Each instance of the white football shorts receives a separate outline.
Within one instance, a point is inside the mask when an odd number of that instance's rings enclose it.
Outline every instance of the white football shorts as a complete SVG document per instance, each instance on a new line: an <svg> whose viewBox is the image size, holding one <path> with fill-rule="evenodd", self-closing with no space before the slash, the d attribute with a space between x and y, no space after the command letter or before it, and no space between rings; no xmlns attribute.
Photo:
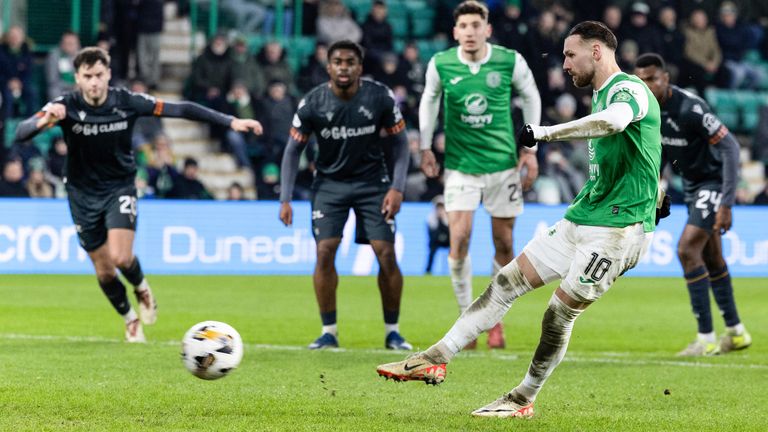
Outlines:
<svg viewBox="0 0 768 432"><path fill-rule="evenodd" d="M444 194L446 211L475 211L479 206L481 202L491 216L501 218L518 217L523 211L523 204L522 187L519 173L516 168L487 174L469 174L449 169L445 171L445 179Z"/></svg>
<svg viewBox="0 0 768 432"><path fill-rule="evenodd" d="M635 266L645 253L652 239L653 232L645 233L641 222L621 228L578 225L570 221L563 219L533 238L526 246L523 251L530 261L543 281L547 283L558 279L562 280L560 287L572 298L581 302L593 302L602 296L619 276Z"/></svg>

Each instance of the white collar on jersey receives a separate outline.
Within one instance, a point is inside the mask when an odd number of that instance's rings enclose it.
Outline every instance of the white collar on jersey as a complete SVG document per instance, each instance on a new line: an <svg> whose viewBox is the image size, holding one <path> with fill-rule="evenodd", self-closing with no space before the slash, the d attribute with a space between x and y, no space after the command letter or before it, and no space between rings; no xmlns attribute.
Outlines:
<svg viewBox="0 0 768 432"><path fill-rule="evenodd" d="M491 56L493 47L490 43L486 42L486 46L487 50L486 56L478 62L471 62L464 59L462 55L462 49L460 45L457 49L457 56L459 61L469 67L470 71L473 75L478 73L481 66L489 61Z"/></svg>

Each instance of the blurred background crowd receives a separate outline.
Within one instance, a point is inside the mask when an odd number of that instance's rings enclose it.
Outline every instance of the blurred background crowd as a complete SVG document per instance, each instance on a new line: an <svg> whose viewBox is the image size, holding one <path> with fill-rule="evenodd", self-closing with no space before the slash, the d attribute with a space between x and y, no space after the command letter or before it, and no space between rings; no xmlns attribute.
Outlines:
<svg viewBox="0 0 768 432"><path fill-rule="evenodd" d="M279 196L280 163L295 109L303 94L329 79L325 70L328 45L339 39L353 39L366 49L364 74L391 87L407 123L411 154L405 199L409 201L431 201L442 192L441 179L427 179L419 170L418 104L423 87L426 64L435 52L452 47L452 11L459 0L307 0L299 1L261 0L101 0L92 11L94 26L57 32L56 40L38 44L30 35L38 0L16 1L4 10L0 62L0 119L2 126L0 196L63 197L62 173L67 148L55 128L26 143L12 139L18 121L33 114L47 101L74 88L73 56L83 44L98 44L111 51L113 84L171 99L183 98L241 117L258 119L266 129L261 137L210 127L199 133L187 124L142 117L133 138L139 170L136 182L144 198L274 200ZM673 82L704 97L739 140L741 147L741 179L736 196L739 204L768 204L765 168L768 163L768 0L490 0L493 42L520 51L533 71L543 102L542 124L562 123L589 113L591 90L577 89L562 69L562 41L573 24L589 18L604 21L620 40L617 55L622 69L631 73L637 55L656 51L668 61ZM539 146L540 177L525 197L530 203L557 204L570 202L585 182L588 164L585 141L546 143ZM294 199L307 199L312 178L314 149L311 143L303 156ZM676 202L682 202L681 179L668 167L663 174L665 186ZM438 158L444 151L445 136L439 126L432 146ZM166 46L183 44L182 61L171 57ZM515 110L515 125L523 122L519 110ZM182 139L201 143L182 147Z"/></svg>

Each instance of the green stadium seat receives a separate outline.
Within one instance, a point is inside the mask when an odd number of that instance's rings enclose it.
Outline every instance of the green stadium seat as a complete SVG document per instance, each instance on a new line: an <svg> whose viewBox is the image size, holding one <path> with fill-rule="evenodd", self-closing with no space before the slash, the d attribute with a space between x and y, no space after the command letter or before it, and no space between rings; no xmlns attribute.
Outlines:
<svg viewBox="0 0 768 432"><path fill-rule="evenodd" d="M710 88L705 91L705 98L712 108L727 127L733 131L741 131L740 117L739 113L740 109L740 95L736 92Z"/></svg>
<svg viewBox="0 0 768 432"><path fill-rule="evenodd" d="M393 36L397 38L407 38L409 35L409 27L408 20L406 16L399 17L389 16L388 20L392 27L393 32Z"/></svg>
<svg viewBox="0 0 768 432"><path fill-rule="evenodd" d="M411 14L411 25L412 37L421 38L431 37L433 35L434 17L435 13L434 10L426 9Z"/></svg>

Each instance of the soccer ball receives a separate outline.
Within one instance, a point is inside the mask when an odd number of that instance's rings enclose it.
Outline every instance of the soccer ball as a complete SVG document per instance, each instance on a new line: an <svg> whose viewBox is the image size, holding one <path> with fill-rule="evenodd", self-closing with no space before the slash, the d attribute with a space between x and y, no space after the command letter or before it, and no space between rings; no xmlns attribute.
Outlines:
<svg viewBox="0 0 768 432"><path fill-rule="evenodd" d="M183 338L181 356L185 366L192 374L199 378L207 380L214 380L225 376L238 366L242 358L243 352L243 346L241 337L237 331L228 324L216 321L205 321L194 325L186 333Z"/></svg>

